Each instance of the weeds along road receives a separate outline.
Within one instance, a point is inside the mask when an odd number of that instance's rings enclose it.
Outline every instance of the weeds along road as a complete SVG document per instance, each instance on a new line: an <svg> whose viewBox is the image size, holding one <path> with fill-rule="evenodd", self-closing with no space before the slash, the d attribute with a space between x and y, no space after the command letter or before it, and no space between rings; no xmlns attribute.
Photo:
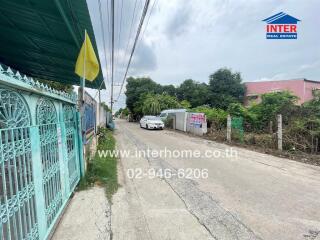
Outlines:
<svg viewBox="0 0 320 240"><path fill-rule="evenodd" d="M234 147L232 153L229 146L189 136L180 133L165 130L161 131L153 131L141 129L138 124L119 120L115 123L117 127L115 134L118 149L131 151L130 156L121 156L119 167L120 189L113 197L112 216L113 239L245 239L318 239L320 235L320 168L289 160ZM201 153L201 157L179 156L170 156L169 151L190 150ZM145 156L134 153L136 149L150 151ZM158 150L158 154L150 154L151 150ZM166 147L168 155L161 153ZM213 156L207 157L208 152ZM154 173L158 174L155 178Z"/></svg>

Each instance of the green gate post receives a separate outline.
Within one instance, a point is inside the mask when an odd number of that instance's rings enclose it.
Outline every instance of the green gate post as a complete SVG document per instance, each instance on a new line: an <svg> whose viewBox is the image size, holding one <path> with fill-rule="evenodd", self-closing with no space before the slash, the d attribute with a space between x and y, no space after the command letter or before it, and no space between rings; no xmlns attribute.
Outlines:
<svg viewBox="0 0 320 240"><path fill-rule="evenodd" d="M78 127L78 123L77 112L75 112L73 113L74 119L73 117L74 127L74 143L75 149L74 147L76 157L75 161L76 167L78 173L79 179L82 176L80 172L80 160L82 156L81 152L78 150L80 149L79 145L80 143L79 136L78 131L79 133ZM82 145L82 142L81 143Z"/></svg>
<svg viewBox="0 0 320 240"><path fill-rule="evenodd" d="M59 122L57 125L59 155L60 163L60 170L61 180L62 184L63 202L67 199L69 198L70 188L69 176L68 159L67 141L66 138L66 129L64 119L64 113L62 104L60 102L59 107Z"/></svg>
<svg viewBox="0 0 320 240"><path fill-rule="evenodd" d="M66 139L66 133L65 124L60 118L60 123L57 124L58 142L59 154L60 170L61 180L62 184L61 185L62 191L62 195L63 203L69 196L70 190L68 162L67 144Z"/></svg>
<svg viewBox="0 0 320 240"><path fill-rule="evenodd" d="M39 235L39 239L44 239L46 235L47 225L47 221L45 213L45 203L42 178L43 180L43 174L42 172L43 168L41 158L41 145L40 140L39 127L37 126L33 126L31 127L30 128L30 132L32 159L32 168L34 181L35 191L36 209L38 229Z"/></svg>
<svg viewBox="0 0 320 240"><path fill-rule="evenodd" d="M78 146L79 158L80 176L83 177L84 177L85 173L85 167L84 158L85 160L83 148L82 133L82 124L81 117L79 112L76 113L77 128L77 132L78 138L77 136L78 142Z"/></svg>

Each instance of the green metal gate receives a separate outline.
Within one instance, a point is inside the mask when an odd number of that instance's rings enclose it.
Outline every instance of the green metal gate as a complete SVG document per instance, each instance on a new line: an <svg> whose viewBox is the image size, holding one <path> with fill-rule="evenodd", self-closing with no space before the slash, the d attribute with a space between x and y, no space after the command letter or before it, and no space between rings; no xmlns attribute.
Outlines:
<svg viewBox="0 0 320 240"><path fill-rule="evenodd" d="M56 91L25 76L23 77L17 72L13 72L9 67L5 70L0 66L0 216L1 222L0 239L11 240L21 240L46 239L73 191L80 179L80 170L83 166L81 134L79 130L80 126L80 118L76 108L76 96Z"/></svg>
<svg viewBox="0 0 320 240"><path fill-rule="evenodd" d="M231 124L233 137L231 138L239 140L242 142L243 142L244 136L243 122L243 118L241 117L232 117Z"/></svg>

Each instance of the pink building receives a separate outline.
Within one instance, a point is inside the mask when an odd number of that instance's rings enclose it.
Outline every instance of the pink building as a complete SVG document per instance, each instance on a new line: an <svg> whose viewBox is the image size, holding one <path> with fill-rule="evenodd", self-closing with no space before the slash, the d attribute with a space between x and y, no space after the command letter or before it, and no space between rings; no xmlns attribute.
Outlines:
<svg viewBox="0 0 320 240"><path fill-rule="evenodd" d="M305 79L294 79L290 80L281 80L273 81L251 82L246 82L245 84L247 89L245 99L245 105L249 105L252 102L259 102L261 99L261 95L265 93L284 91L289 91L293 94L299 97L298 104L301 104L312 99L313 97L313 91L320 90L320 81L309 80Z"/></svg>

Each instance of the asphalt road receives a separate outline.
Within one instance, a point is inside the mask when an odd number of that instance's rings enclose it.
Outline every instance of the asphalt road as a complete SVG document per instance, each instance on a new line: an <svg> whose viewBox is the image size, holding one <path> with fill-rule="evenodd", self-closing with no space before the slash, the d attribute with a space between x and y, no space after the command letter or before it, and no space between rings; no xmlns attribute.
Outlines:
<svg viewBox="0 0 320 240"><path fill-rule="evenodd" d="M157 131L141 129L138 124L117 120L115 134L117 142L117 149L131 151L119 159L119 175L121 187L113 198L112 213L112 223L113 239L238 239L295 239L318 240L320 236L320 168L289 160L255 152L214 142L172 131ZM192 150L193 157L189 151L187 156L186 150Z"/></svg>

